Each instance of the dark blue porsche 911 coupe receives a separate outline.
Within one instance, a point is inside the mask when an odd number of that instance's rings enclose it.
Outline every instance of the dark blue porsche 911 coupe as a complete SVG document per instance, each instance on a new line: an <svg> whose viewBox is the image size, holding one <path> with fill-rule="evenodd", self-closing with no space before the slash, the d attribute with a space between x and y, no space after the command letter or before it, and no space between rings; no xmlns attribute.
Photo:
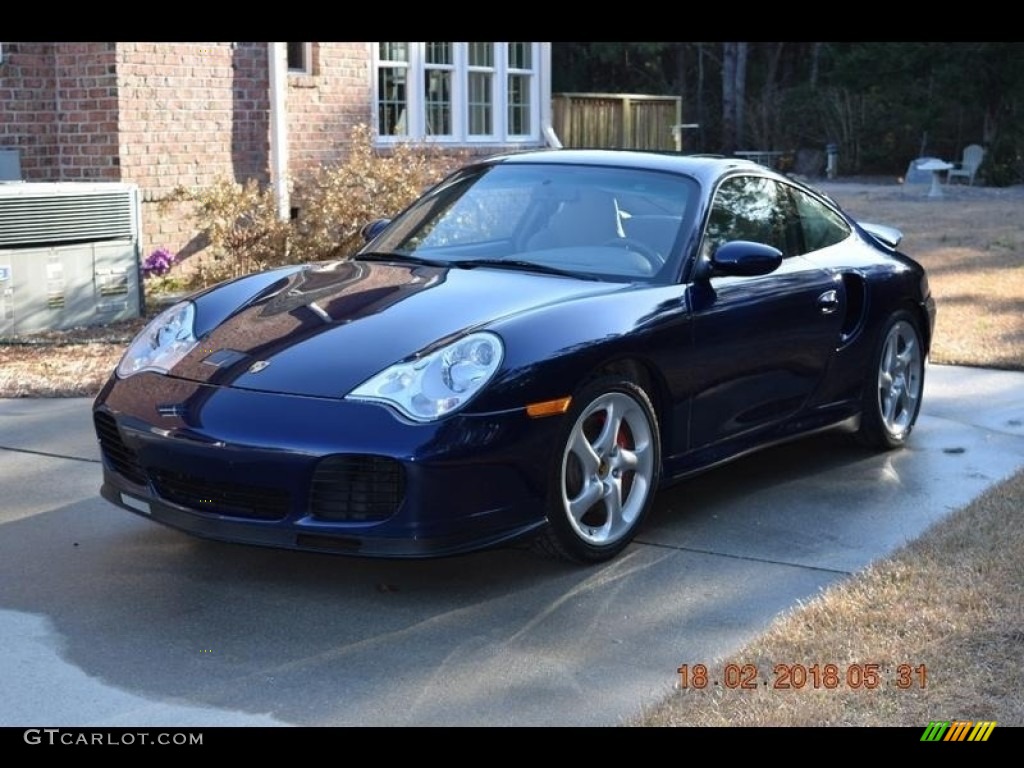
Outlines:
<svg viewBox="0 0 1024 768"><path fill-rule="evenodd" d="M902 235L890 227L856 222L817 190L743 160L624 151L544 150L489 158L457 170L394 219L366 225L366 246L347 260L279 268L207 289L164 311L135 339L93 405L103 460L103 496L117 505L191 534L231 542L366 556L417 557L453 554L530 538L541 548L574 561L597 562L616 556L636 535L660 487L748 452L825 429L847 429L867 445L887 450L905 445L918 415L935 312L924 269L897 249Z"/></svg>

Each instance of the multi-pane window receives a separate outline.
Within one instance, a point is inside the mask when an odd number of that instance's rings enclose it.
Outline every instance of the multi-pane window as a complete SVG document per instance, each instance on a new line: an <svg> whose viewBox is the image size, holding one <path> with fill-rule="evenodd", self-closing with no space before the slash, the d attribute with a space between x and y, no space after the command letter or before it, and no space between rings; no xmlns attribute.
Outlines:
<svg viewBox="0 0 1024 768"><path fill-rule="evenodd" d="M450 136L452 132L452 98L454 69L453 56L453 43L446 42L425 43L424 84L424 100L426 120L425 133L432 136Z"/></svg>
<svg viewBox="0 0 1024 768"><path fill-rule="evenodd" d="M530 42L513 42L508 44L508 133L515 135L530 134L532 94L531 93L534 79L532 49Z"/></svg>
<svg viewBox="0 0 1024 768"><path fill-rule="evenodd" d="M377 96L378 130L381 135L408 136L408 127L406 118L408 105L409 43L379 42L377 77Z"/></svg>
<svg viewBox="0 0 1024 768"><path fill-rule="evenodd" d="M467 81L468 89L468 132L470 136L491 136L494 132L494 99L496 70L494 56L495 43L483 42L468 43Z"/></svg>
<svg viewBox="0 0 1024 768"><path fill-rule="evenodd" d="M391 137L471 142L478 141L527 141L540 139L539 111L539 42L416 42L376 43L375 67L377 126L378 136L387 141Z"/></svg>

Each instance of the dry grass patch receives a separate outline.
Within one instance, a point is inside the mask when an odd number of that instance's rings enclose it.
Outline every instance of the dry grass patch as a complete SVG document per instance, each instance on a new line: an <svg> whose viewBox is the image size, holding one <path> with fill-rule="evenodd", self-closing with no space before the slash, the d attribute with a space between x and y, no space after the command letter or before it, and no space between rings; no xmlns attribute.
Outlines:
<svg viewBox="0 0 1024 768"><path fill-rule="evenodd" d="M925 265L938 309L931 360L940 363L1016 369L1024 369L1024 188L984 188L952 187L942 199L927 199L918 186L908 189L895 185L832 184L820 185L854 216L900 228L905 233L902 249Z"/></svg>
<svg viewBox="0 0 1024 768"><path fill-rule="evenodd" d="M773 690L770 685L753 691L718 687L680 690L638 718L632 725L739 726L924 726L933 719L997 720L1000 725L1024 726L1024 667L1019 663L1024 647L1024 561L1024 531L1019 523L1020 500L1024 498L1023 472L998 485L891 557L776 620L764 635L723 661L756 665L765 680L777 662L835 663L842 671L854 664L878 663L884 680L893 681L898 664L925 665L927 684L903 690L891 685L853 691L843 686L814 690L810 682L801 690Z"/></svg>
<svg viewBox="0 0 1024 768"><path fill-rule="evenodd" d="M123 352L122 347L108 344L93 343L76 345L58 350L36 346L0 346L0 389L6 397L59 397L94 396L109 376Z"/></svg>
<svg viewBox="0 0 1024 768"><path fill-rule="evenodd" d="M102 326L36 333L15 339L0 340L0 397L92 397L96 395L117 364L131 338L143 327L147 319L139 318Z"/></svg>

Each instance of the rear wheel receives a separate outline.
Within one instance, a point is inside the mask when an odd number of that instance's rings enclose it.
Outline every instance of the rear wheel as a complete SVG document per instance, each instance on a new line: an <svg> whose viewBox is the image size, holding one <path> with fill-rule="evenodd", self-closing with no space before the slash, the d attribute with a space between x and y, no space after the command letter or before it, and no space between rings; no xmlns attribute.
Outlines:
<svg viewBox="0 0 1024 768"><path fill-rule="evenodd" d="M890 449L904 446L916 422L920 409L923 390L925 358L923 344L917 321L911 313L902 310L893 314L886 323L875 348L872 367L868 371L863 398L863 409L860 429L857 436L862 443L873 448Z"/></svg>
<svg viewBox="0 0 1024 768"><path fill-rule="evenodd" d="M656 415L647 394L633 382L615 375L591 381L573 399L573 404L566 416L549 482L547 513L549 526L538 542L543 550L577 562L592 563L610 559L623 550L633 538L652 505L660 476L660 439Z"/></svg>

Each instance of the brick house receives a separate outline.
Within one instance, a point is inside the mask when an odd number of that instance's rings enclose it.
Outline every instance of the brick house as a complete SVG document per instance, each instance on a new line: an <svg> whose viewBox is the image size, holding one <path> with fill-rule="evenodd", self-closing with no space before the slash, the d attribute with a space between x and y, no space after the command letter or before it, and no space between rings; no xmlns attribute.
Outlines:
<svg viewBox="0 0 1024 768"><path fill-rule="evenodd" d="M290 43L0 42L0 152L14 159L21 178L28 182L115 181L135 183L142 192L142 253L162 245L180 252L194 236L184 215L157 211L157 203L179 185L202 186L226 176L241 182L254 177L283 190L304 171L344 156L346 135L358 123L373 124L381 147L398 140L428 140L457 149L483 153L557 143L550 126L550 43L388 43L354 42Z"/></svg>

